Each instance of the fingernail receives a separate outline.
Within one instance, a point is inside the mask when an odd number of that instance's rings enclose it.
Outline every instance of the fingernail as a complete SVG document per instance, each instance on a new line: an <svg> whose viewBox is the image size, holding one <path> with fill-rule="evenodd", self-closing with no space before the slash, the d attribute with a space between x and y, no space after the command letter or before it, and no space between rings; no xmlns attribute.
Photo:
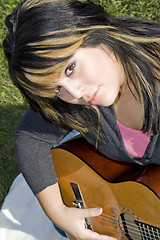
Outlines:
<svg viewBox="0 0 160 240"><path fill-rule="evenodd" d="M102 212L102 208L97 208L95 209L96 213L96 214L100 215Z"/></svg>

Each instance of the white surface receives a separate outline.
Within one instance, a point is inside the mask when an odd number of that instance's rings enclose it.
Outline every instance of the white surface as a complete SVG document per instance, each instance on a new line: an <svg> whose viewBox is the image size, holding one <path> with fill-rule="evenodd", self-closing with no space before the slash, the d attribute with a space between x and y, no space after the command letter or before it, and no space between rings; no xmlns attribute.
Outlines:
<svg viewBox="0 0 160 240"><path fill-rule="evenodd" d="M34 195L21 174L19 174L13 183L0 211L0 240L67 240L67 238L58 233L53 224L48 218L43 211L37 199ZM71 138L79 134L75 129L63 139L61 143L66 141Z"/></svg>
<svg viewBox="0 0 160 240"><path fill-rule="evenodd" d="M8 194L6 197L0 212L0 240L59 240L66 239L59 234L55 229L52 223L45 214L42 209L37 199L32 192L28 186L21 173L14 181Z"/></svg>

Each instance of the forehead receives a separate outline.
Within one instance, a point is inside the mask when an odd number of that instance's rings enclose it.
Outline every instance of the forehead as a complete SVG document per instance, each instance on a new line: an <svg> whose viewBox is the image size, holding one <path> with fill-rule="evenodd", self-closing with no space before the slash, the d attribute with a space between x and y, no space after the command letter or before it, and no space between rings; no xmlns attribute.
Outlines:
<svg viewBox="0 0 160 240"><path fill-rule="evenodd" d="M73 55L68 61L70 61L74 59L78 60L82 60L84 61L88 59L89 58L94 58L94 60L98 60L98 57L104 56L107 57L107 56L111 57L113 53L113 51L106 46L100 45L98 45L94 47L81 47L77 49Z"/></svg>

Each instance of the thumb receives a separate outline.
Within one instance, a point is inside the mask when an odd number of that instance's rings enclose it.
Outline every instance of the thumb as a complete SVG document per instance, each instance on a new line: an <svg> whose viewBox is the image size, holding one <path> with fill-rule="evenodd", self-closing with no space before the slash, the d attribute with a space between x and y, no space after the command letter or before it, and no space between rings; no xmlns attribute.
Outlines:
<svg viewBox="0 0 160 240"><path fill-rule="evenodd" d="M87 209L80 209L82 210L81 213L81 217L84 218L92 217L99 216L102 212L103 211L102 208L89 208Z"/></svg>

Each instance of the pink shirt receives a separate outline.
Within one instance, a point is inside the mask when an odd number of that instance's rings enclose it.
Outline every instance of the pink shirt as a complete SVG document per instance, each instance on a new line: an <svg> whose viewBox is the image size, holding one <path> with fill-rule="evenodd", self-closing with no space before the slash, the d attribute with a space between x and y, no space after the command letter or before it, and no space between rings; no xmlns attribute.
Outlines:
<svg viewBox="0 0 160 240"><path fill-rule="evenodd" d="M147 146L150 141L150 136L153 134L144 133L141 131L129 128L117 121L118 126L124 143L126 149L129 154L134 157L141 157L143 156Z"/></svg>

